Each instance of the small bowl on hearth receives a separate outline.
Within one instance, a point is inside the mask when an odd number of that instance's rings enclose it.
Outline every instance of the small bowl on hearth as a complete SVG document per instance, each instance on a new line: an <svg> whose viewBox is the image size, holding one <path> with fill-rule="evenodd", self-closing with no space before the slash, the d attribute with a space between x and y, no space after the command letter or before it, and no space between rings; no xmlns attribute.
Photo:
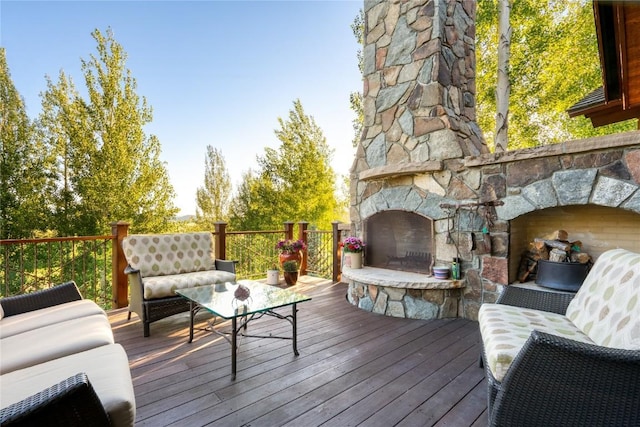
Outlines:
<svg viewBox="0 0 640 427"><path fill-rule="evenodd" d="M434 278L442 280L445 280L449 278L450 271L449 267L433 267L433 274Z"/></svg>

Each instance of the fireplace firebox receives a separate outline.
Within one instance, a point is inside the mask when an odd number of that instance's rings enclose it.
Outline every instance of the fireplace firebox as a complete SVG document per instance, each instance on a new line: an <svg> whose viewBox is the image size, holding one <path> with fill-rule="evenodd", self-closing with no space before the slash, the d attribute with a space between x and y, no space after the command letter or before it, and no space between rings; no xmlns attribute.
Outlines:
<svg viewBox="0 0 640 427"><path fill-rule="evenodd" d="M433 220L413 212L397 210L377 212L364 222L364 230L366 246L365 257L365 262L367 266L418 273L430 274L434 258L433 229Z"/></svg>

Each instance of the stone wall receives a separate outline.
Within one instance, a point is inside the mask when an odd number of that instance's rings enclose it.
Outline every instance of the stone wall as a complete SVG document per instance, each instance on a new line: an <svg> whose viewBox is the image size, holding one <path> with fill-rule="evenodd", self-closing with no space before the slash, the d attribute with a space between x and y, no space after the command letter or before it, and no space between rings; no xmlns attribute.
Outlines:
<svg viewBox="0 0 640 427"><path fill-rule="evenodd" d="M351 172L351 227L354 234L363 236L363 222L373 214L387 210L403 210L417 213L434 220L435 259L438 264L449 264L454 256L462 258L464 289L458 316L475 319L481 302L494 300L501 286L508 283L510 257L520 255L509 253L510 221L522 215L556 206L595 205L614 207L640 214L640 131L505 153L489 154L475 121L475 2L458 0L365 1L364 92L365 127ZM482 236L481 230L486 227L490 233L491 251L472 250L472 236ZM452 209L443 207L497 201L503 204L494 208L490 207Z"/></svg>

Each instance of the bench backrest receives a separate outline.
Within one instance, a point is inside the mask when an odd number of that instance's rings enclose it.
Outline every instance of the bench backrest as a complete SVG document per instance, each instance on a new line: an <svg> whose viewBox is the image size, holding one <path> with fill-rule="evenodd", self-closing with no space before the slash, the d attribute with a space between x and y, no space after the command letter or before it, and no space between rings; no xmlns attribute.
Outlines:
<svg viewBox="0 0 640 427"><path fill-rule="evenodd" d="M621 249L615 249L604 252L597 260L591 269L580 289L568 307L566 314L571 321L597 344L603 346L633 350L640 349L640 254Z"/></svg>
<svg viewBox="0 0 640 427"><path fill-rule="evenodd" d="M129 265L133 268L140 270L142 277L168 275L215 269L214 251L212 241L212 235L209 231L200 233L187 233L144 235L130 235L125 237L122 243L123 251Z"/></svg>

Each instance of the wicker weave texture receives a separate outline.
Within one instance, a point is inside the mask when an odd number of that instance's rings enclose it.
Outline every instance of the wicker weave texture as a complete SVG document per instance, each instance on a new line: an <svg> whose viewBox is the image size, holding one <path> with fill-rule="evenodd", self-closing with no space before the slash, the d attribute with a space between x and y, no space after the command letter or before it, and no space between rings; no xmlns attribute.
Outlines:
<svg viewBox="0 0 640 427"><path fill-rule="evenodd" d="M93 426L98 427L110 425L109 418L88 379L86 374L79 373L34 395L0 410L0 425L8 427L36 426L69 427Z"/></svg>
<svg viewBox="0 0 640 427"><path fill-rule="evenodd" d="M497 300L497 304L504 304L524 308L533 309L560 314L565 314L568 306L576 294L566 293L542 291L514 286L507 286Z"/></svg>
<svg viewBox="0 0 640 427"><path fill-rule="evenodd" d="M4 298L0 300L5 317L45 308L65 303L83 299L75 283L71 281L50 288L34 292L28 294L20 295Z"/></svg>
<svg viewBox="0 0 640 427"><path fill-rule="evenodd" d="M155 321L181 313L189 310L189 302L180 296L169 297L156 299L142 299L142 310L143 336L150 337L150 324ZM235 270L236 263L233 261L215 259L215 266L217 270L230 272L236 274L236 268ZM135 282L139 287L140 296L144 294L142 287L142 278L139 271L128 266L125 270L126 274L137 276L137 280L131 280L131 282ZM130 309L129 318L132 310Z"/></svg>
<svg viewBox="0 0 640 427"><path fill-rule="evenodd" d="M496 394L491 415L491 426L640 426L640 351L620 350L578 342L539 332L534 331L519 355L514 361L503 382L499 384L489 380Z"/></svg>

